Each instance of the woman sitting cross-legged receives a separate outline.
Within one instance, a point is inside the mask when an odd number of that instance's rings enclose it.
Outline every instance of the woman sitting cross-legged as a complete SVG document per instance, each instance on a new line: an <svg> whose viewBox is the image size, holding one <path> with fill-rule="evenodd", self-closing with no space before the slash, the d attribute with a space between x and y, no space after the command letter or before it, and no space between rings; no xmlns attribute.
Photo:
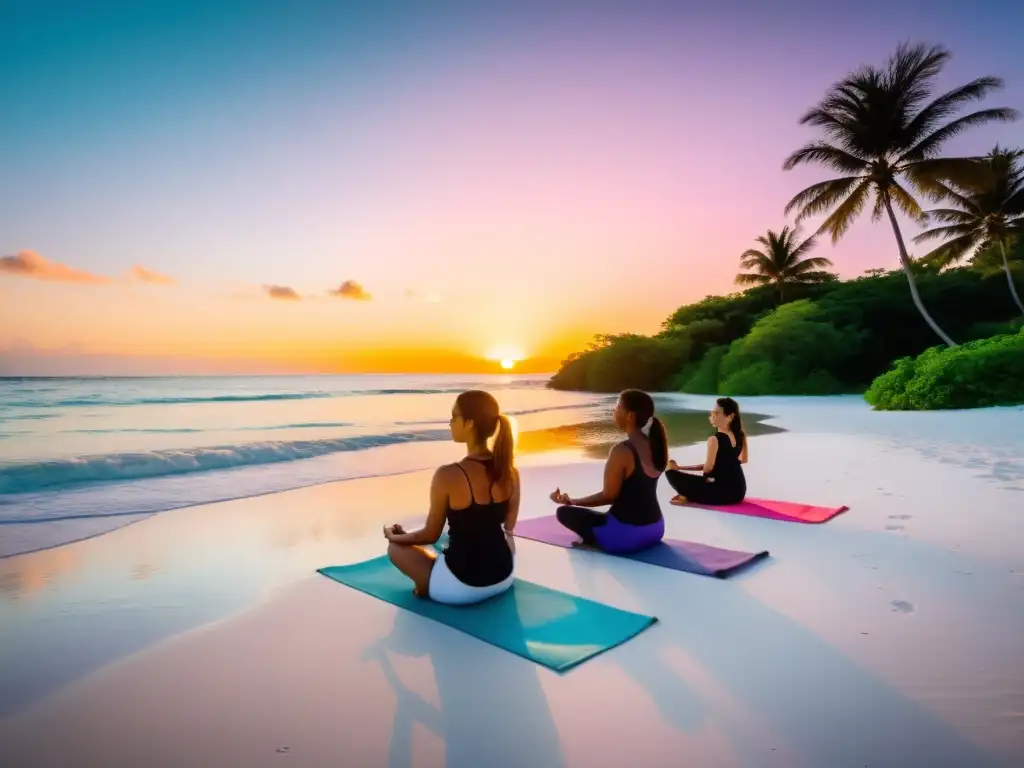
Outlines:
<svg viewBox="0 0 1024 768"><path fill-rule="evenodd" d="M717 430L708 440L706 457L703 464L681 467L671 460L665 475L668 482L678 494L669 502L678 506L690 503L713 505L730 505L742 503L746 495L746 481L742 466L748 460L748 443L742 427L739 405L732 398L724 397L716 400L716 408L709 414L709 421ZM699 471L703 474L690 474L689 471Z"/></svg>
<svg viewBox="0 0 1024 768"><path fill-rule="evenodd" d="M605 465L603 490L584 498L573 499L557 488L551 495L552 500L563 505L557 509L557 519L562 525L578 534L585 544L611 553L626 554L646 549L661 541L665 531L664 520L657 496L657 484L668 462L667 437L663 424L654 414L654 402L648 394L639 390L625 390L620 395L613 414L615 425L625 432L627 439L613 447ZM611 505L607 513L597 512L590 507Z"/></svg>
<svg viewBox="0 0 1024 768"><path fill-rule="evenodd" d="M384 535L389 541L388 554L393 564L414 582L414 594L447 604L471 604L499 595L511 587L514 580L514 544L512 533L518 516L520 497L519 475L514 465L514 448L511 424L506 416L500 414L497 401L487 392L476 390L459 394L452 411L450 426L453 441L467 444L467 457L456 463L440 467L434 474L430 491L430 507L425 527L408 533L399 525L384 526ZM450 545L439 556L423 545L436 543L448 521ZM495 435L493 449L488 449L488 440Z"/></svg>

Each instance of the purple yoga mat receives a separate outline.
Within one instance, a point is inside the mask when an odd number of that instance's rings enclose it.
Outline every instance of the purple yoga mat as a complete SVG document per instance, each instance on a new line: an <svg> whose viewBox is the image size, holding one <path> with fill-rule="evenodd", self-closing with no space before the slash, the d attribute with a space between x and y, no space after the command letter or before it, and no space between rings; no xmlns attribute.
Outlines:
<svg viewBox="0 0 1024 768"><path fill-rule="evenodd" d="M640 552L624 555L604 553L614 557L621 557L684 572L719 578L726 578L744 567L770 555L767 550L754 553L724 549L692 542L664 538L662 542ZM580 541L580 537L560 524L554 515L521 520L516 524L515 536L565 548L569 548Z"/></svg>

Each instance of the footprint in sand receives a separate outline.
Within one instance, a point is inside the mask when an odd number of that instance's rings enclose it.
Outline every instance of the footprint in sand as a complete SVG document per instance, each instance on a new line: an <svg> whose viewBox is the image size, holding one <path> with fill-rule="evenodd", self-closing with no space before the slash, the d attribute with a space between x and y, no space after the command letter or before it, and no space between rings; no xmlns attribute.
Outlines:
<svg viewBox="0 0 1024 768"><path fill-rule="evenodd" d="M914 607L911 603L901 600L895 600L890 603L893 610L905 614L911 613L914 611Z"/></svg>

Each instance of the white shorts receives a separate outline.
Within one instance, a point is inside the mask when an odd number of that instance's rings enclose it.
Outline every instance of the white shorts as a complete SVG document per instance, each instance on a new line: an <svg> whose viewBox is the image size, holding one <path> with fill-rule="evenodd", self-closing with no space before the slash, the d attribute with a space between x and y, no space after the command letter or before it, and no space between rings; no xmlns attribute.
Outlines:
<svg viewBox="0 0 1024 768"><path fill-rule="evenodd" d="M514 563L512 573L502 581L496 584L481 587L468 585L460 581L449 569L444 555L440 554L436 559L431 571L428 587L428 595L430 599L440 603L455 605L463 605L476 603L498 595L506 591L512 586L515 576Z"/></svg>

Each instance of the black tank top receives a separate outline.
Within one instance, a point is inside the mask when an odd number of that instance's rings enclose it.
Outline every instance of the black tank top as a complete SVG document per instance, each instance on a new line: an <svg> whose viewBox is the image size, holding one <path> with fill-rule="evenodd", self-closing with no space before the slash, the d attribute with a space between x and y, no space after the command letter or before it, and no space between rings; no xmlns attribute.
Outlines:
<svg viewBox="0 0 1024 768"><path fill-rule="evenodd" d="M715 433L719 445L712 470L707 476L713 477L716 485L722 491L732 491L741 497L745 495L746 489L745 476L739 459L743 446L744 438L737 435L737 443L734 448L728 434L719 431Z"/></svg>
<svg viewBox="0 0 1024 768"><path fill-rule="evenodd" d="M465 476L471 497L470 506L455 511L448 503L449 544L444 553L448 567L452 574L464 584L481 587L497 584L509 576L513 569L513 557L507 542L503 527L508 509L508 501L494 502L491 482L488 486L489 503L480 503L476 501L469 475L461 464L456 464ZM485 460L471 459L485 465L490 480L490 459Z"/></svg>
<svg viewBox="0 0 1024 768"><path fill-rule="evenodd" d="M610 507L609 513L622 523L633 525L646 525L655 523L662 519L662 513L657 496L657 486L661 473L654 477L647 476L635 446L628 440L623 442L634 456L634 468L631 474L624 479L618 496Z"/></svg>

